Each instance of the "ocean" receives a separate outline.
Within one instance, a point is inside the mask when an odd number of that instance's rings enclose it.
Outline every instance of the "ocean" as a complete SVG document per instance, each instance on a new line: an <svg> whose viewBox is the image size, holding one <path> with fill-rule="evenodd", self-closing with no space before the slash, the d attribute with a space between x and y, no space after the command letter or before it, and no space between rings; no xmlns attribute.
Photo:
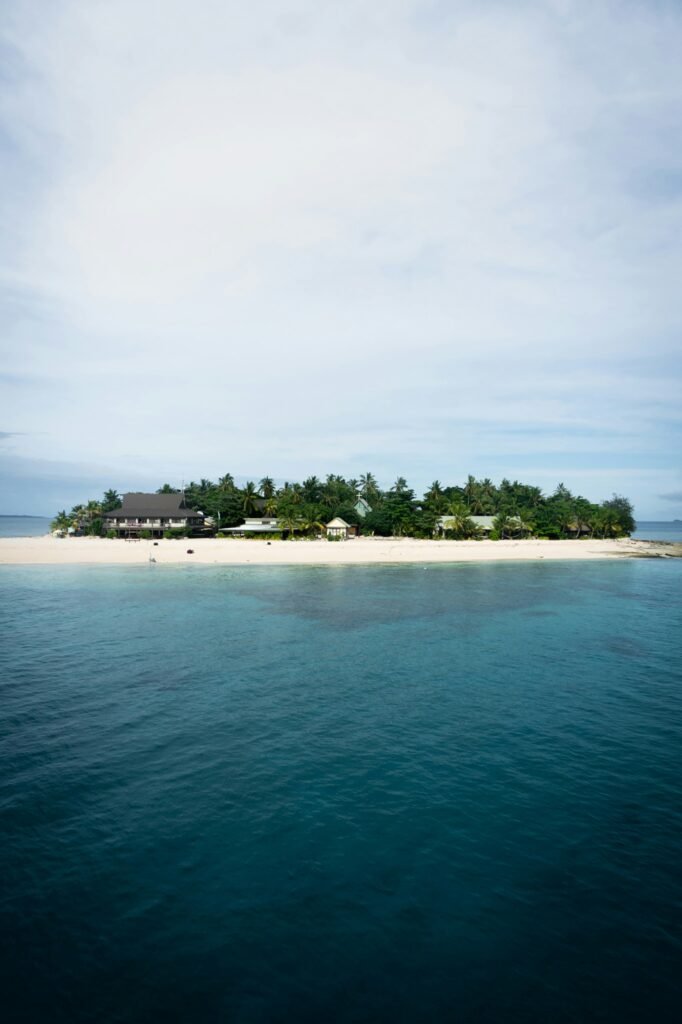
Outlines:
<svg viewBox="0 0 682 1024"><path fill-rule="evenodd" d="M682 520L676 520L674 521L655 521L651 522L639 521L636 524L636 529L633 535L633 539L673 542L679 543L682 542Z"/></svg>
<svg viewBox="0 0 682 1024"><path fill-rule="evenodd" d="M0 515L0 537L18 537L37 536L44 535L50 532L51 518L32 516L18 516Z"/></svg>
<svg viewBox="0 0 682 1024"><path fill-rule="evenodd" d="M0 852L3 1017L9 1021L96 1022L519 1022L677 1021L680 1002L682 875L682 563L670 559L613 562L366 567L4 567L0 573Z"/></svg>

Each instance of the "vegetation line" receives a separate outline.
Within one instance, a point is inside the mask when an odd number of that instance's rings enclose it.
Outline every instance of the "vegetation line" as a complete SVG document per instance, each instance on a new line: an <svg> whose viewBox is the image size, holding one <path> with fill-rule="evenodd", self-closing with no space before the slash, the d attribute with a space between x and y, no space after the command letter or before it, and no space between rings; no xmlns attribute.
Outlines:
<svg viewBox="0 0 682 1024"><path fill-rule="evenodd" d="M241 525L247 517L259 515L275 518L284 535L318 536L325 522L337 516L366 535L426 538L469 539L483 536L483 528L475 517L494 517L486 532L493 539L530 536L549 539L629 536L635 529L633 506L627 498L617 495L598 504L572 493L562 483L548 496L538 487L505 479L497 486L489 478L479 480L470 475L465 484L444 486L436 479L420 500L402 476L386 491L380 488L374 475L367 472L354 480L330 473L323 482L314 475L299 483L288 482L278 488L270 477L238 487L229 473L215 482L203 479L184 488L185 505L209 516L209 531L220 536L220 530ZM112 488L101 498L58 513L51 526L55 530L101 535L103 531L103 514L120 506L120 494ZM156 493L180 493L180 489L165 483Z"/></svg>

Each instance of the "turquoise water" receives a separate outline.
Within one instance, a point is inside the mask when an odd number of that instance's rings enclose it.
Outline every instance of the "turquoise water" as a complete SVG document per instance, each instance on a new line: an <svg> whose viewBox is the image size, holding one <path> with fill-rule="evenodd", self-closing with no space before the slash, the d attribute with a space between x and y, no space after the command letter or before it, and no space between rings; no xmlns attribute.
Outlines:
<svg viewBox="0 0 682 1024"><path fill-rule="evenodd" d="M5 568L0 575L0 850L3 1010L6 1019L49 1022L227 1021L231 1022L408 1021L673 1021L679 1008L682 817L681 562L640 560L614 563L318 568Z"/></svg>
<svg viewBox="0 0 682 1024"><path fill-rule="evenodd" d="M29 516L0 516L0 537L12 537L35 536L44 535L50 532L50 525L51 521L50 518Z"/></svg>

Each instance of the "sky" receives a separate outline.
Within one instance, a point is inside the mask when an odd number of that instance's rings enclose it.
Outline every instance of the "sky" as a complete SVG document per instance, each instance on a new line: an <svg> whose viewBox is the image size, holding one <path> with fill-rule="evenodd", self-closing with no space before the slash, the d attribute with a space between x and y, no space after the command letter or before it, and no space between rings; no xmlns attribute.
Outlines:
<svg viewBox="0 0 682 1024"><path fill-rule="evenodd" d="M2 0L0 24L0 513L50 514L109 489L142 490L230 473L241 480L374 473L385 487L401 474L421 493L434 480L461 484L468 474L524 480L551 492L559 481L596 502L618 492L632 498L638 519L682 518L682 367L680 282L682 278L682 4L660 0L528 0L239 0Z"/></svg>

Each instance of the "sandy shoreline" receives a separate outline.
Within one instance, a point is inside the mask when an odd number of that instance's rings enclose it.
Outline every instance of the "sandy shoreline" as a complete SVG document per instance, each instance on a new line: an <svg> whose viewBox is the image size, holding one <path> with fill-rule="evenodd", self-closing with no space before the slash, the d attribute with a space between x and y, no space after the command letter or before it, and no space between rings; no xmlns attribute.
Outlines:
<svg viewBox="0 0 682 1024"><path fill-rule="evenodd" d="M0 564L24 565L143 564L154 558L159 564L307 565L437 563L559 560L586 560L678 554L672 546L649 541L617 540L546 541L540 540L468 541L417 540L405 538L358 538L344 542L332 543L325 540L290 542L235 539L194 539L190 540L128 541L84 537L61 539L49 536L38 537L0 538Z"/></svg>

